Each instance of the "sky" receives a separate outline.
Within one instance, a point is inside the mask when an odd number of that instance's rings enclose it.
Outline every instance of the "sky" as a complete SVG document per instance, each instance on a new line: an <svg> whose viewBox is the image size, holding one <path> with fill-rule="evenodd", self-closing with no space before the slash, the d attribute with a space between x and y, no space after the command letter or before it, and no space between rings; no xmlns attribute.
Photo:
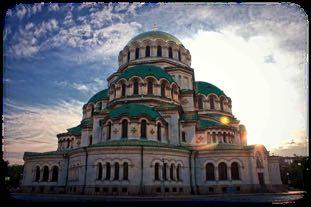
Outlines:
<svg viewBox="0 0 311 207"><path fill-rule="evenodd" d="M34 4L19 4L7 10L3 32L4 52L3 85L4 115L4 158L11 164L21 164L24 151L41 152L57 150L57 141L56 134L64 132L69 128L78 125L82 117L82 107L96 92L107 88L107 77L118 69L117 60L118 54L132 37L152 29L155 23L158 30L167 32L177 37L190 52L196 81L207 81L221 88L232 100L232 110L234 115L247 129L248 144L264 144L270 154L287 156L308 154L308 77L308 28L307 15L298 5L286 3L218 4L199 3L193 4L171 3L164 4L124 3L76 3L72 4L62 3L38 3Z"/></svg>

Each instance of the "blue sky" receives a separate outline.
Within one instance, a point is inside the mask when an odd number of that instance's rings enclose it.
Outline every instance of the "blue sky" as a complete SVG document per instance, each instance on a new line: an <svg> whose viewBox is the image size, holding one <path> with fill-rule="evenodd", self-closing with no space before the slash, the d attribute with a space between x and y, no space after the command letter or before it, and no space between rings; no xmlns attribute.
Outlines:
<svg viewBox="0 0 311 207"><path fill-rule="evenodd" d="M20 4L7 11L4 30L4 78L5 158L12 163L21 163L23 151L44 151L55 150L57 145L56 134L64 131L68 128L79 123L83 104L95 93L107 87L106 78L117 69L117 57L119 52L131 38L138 34L152 29L153 24L157 25L158 29L172 34L181 40L192 56L192 66L195 70L196 80L208 81L223 89L233 100L233 113L247 127L249 144L262 143L272 152L282 155L289 154L307 154L307 79L308 66L306 62L307 50L307 17L303 10L294 4L158 4L108 4L98 3L76 4Z"/></svg>

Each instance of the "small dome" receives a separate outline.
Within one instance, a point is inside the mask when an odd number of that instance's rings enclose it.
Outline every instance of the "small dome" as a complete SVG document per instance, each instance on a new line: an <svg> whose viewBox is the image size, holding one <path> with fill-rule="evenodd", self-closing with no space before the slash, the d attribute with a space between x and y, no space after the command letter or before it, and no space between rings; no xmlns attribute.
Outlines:
<svg viewBox="0 0 311 207"><path fill-rule="evenodd" d="M94 103L94 104L99 101L103 99L104 99L108 98L108 89L105 89L97 93L93 96L91 97L87 103L87 104L90 103Z"/></svg>
<svg viewBox="0 0 311 207"><path fill-rule="evenodd" d="M113 111L109 112L109 117L113 118L117 118L124 115L128 116L132 118L137 118L141 116L147 116L151 119L155 120L158 117L160 117L160 114L156 111L155 111L153 107L150 107L146 105L140 104L125 104L121 106L112 110Z"/></svg>
<svg viewBox="0 0 311 207"><path fill-rule="evenodd" d="M174 82L173 78L163 69L161 67L152 65L137 65L126 69L116 80L116 82L121 79L123 78L127 80L134 76L137 76L142 78L143 79L148 76L152 76L159 80L159 79L164 78L170 82L170 83Z"/></svg>
<svg viewBox="0 0 311 207"><path fill-rule="evenodd" d="M176 43L178 45L182 45L181 41L177 39L177 38L170 34L162 31L149 31L140 34L136 36L129 41L127 45L128 45L136 41L143 41L147 39L161 39L165 41L172 41Z"/></svg>
<svg viewBox="0 0 311 207"><path fill-rule="evenodd" d="M225 95L223 91L217 87L209 83L200 81L196 81L198 82L195 82L196 90L195 88L195 93L200 93L206 95L208 95L212 93L216 94L217 96L224 95Z"/></svg>

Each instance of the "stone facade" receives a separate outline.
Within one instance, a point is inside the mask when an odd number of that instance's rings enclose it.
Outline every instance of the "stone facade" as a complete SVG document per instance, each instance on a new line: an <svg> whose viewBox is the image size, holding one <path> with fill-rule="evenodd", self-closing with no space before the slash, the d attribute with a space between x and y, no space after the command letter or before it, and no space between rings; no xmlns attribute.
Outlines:
<svg viewBox="0 0 311 207"><path fill-rule="evenodd" d="M58 134L58 147L56 151L41 153L25 152L24 157L25 162L22 185L25 192L35 192L122 195L187 194L205 194L235 192L276 192L284 189L280 177L278 157L271 157L263 145L247 145L246 128L233 116L231 99L221 90L212 84L195 81L194 70L191 66L191 55L178 39L168 33L157 31L150 31L134 37L119 54L119 69L107 78L109 88L95 94L83 107L83 114L81 124L69 129L64 133Z"/></svg>

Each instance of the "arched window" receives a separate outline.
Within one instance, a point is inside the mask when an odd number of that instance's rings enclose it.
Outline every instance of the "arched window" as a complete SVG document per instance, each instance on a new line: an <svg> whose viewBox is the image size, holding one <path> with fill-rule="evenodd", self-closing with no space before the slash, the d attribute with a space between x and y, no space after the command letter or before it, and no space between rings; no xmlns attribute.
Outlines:
<svg viewBox="0 0 311 207"><path fill-rule="evenodd" d="M150 46L147 46L146 49L145 53L145 57L150 57Z"/></svg>
<svg viewBox="0 0 311 207"><path fill-rule="evenodd" d="M176 177L178 181L181 180L181 175L180 177L181 171L181 166L182 165L178 164L176 170L176 176L178 177Z"/></svg>
<svg viewBox="0 0 311 207"><path fill-rule="evenodd" d="M118 180L119 178L119 163L115 163L114 168L115 168L114 171L115 169L114 174L114 180Z"/></svg>
<svg viewBox="0 0 311 207"><path fill-rule="evenodd" d="M52 177L51 181L53 182L57 182L58 180L58 171L59 171L57 166L54 166L52 169Z"/></svg>
<svg viewBox="0 0 311 207"><path fill-rule="evenodd" d="M139 57L139 48L136 48L135 51L135 59L138 59Z"/></svg>
<svg viewBox="0 0 311 207"><path fill-rule="evenodd" d="M227 134L225 133L223 133L223 139L224 143L225 143L229 142L227 140Z"/></svg>
<svg viewBox="0 0 311 207"><path fill-rule="evenodd" d="M173 180L174 180L174 164L171 164L170 169L170 179Z"/></svg>
<svg viewBox="0 0 311 207"><path fill-rule="evenodd" d="M102 178L102 174L103 168L101 163L98 163L97 166L97 180L101 180Z"/></svg>
<svg viewBox="0 0 311 207"><path fill-rule="evenodd" d="M219 180L227 180L227 165L223 162L219 164L218 167L219 176Z"/></svg>
<svg viewBox="0 0 311 207"><path fill-rule="evenodd" d="M135 79L133 85L133 93L134 95L138 95L139 93L139 84L137 79Z"/></svg>
<svg viewBox="0 0 311 207"><path fill-rule="evenodd" d="M208 163L206 166L206 180L215 180L214 167L215 166L211 163Z"/></svg>
<svg viewBox="0 0 311 207"><path fill-rule="evenodd" d="M142 120L141 123L141 138L147 138L147 132L146 134L147 129L146 131L147 125L147 124L146 120Z"/></svg>
<svg viewBox="0 0 311 207"><path fill-rule="evenodd" d="M107 140L110 140L111 138L111 130L112 126L111 122L108 122L108 127L107 125L108 129L107 136Z"/></svg>
<svg viewBox="0 0 311 207"><path fill-rule="evenodd" d="M109 162L107 162L106 165L106 178L104 179L109 180L110 180L111 174L111 166Z"/></svg>
<svg viewBox="0 0 311 207"><path fill-rule="evenodd" d="M147 93L148 95L152 95L153 93L153 83L150 79L147 84Z"/></svg>
<svg viewBox="0 0 311 207"><path fill-rule="evenodd" d="M35 181L39 181L40 179L40 167L38 166L36 167L35 176Z"/></svg>
<svg viewBox="0 0 311 207"><path fill-rule="evenodd" d="M161 141L161 136L162 138L161 131L161 123L158 123L157 126L157 137L158 141Z"/></svg>
<svg viewBox="0 0 311 207"><path fill-rule="evenodd" d="M222 97L220 100L220 108L222 112L224 109L224 99Z"/></svg>
<svg viewBox="0 0 311 207"><path fill-rule="evenodd" d="M167 168L167 163L164 163L162 170L163 170L162 174L163 180L167 180L167 176L166 172Z"/></svg>
<svg viewBox="0 0 311 207"><path fill-rule="evenodd" d="M122 122L122 138L127 138L128 136L128 122L125 118Z"/></svg>
<svg viewBox="0 0 311 207"><path fill-rule="evenodd" d="M166 88L165 90L166 85L165 82L162 82L161 87L161 97L165 97L165 92Z"/></svg>
<svg viewBox="0 0 311 207"><path fill-rule="evenodd" d="M178 53L178 60L181 61L181 54L179 50Z"/></svg>
<svg viewBox="0 0 311 207"><path fill-rule="evenodd" d="M173 52L171 47L169 47L169 58L173 58Z"/></svg>
<svg viewBox="0 0 311 207"><path fill-rule="evenodd" d="M237 162L233 162L231 165L231 176L232 180L238 180L240 179L239 174L239 166Z"/></svg>
<svg viewBox="0 0 311 207"><path fill-rule="evenodd" d="M162 57L162 48L163 47L159 46L157 48L157 57Z"/></svg>
<svg viewBox="0 0 311 207"><path fill-rule="evenodd" d="M49 171L48 166L44 166L43 171L43 176L42 181L48 181L49 175Z"/></svg>
<svg viewBox="0 0 311 207"><path fill-rule="evenodd" d="M209 99L210 104L210 108L211 110L215 109L214 102L214 96L210 96Z"/></svg>
<svg viewBox="0 0 311 207"><path fill-rule="evenodd" d="M130 60L130 50L127 55L127 62L131 61Z"/></svg>
<svg viewBox="0 0 311 207"><path fill-rule="evenodd" d="M214 131L212 134L212 142L215 143L217 142L216 135L216 133Z"/></svg>
<svg viewBox="0 0 311 207"><path fill-rule="evenodd" d="M124 97L126 94L126 86L124 82L121 87L122 87L121 90L122 94L121 92L121 96Z"/></svg>
<svg viewBox="0 0 311 207"><path fill-rule="evenodd" d="M186 134L183 130L182 135L182 142L186 142Z"/></svg>
<svg viewBox="0 0 311 207"><path fill-rule="evenodd" d="M70 140L68 138L67 140L67 148L69 148L70 144Z"/></svg>
<svg viewBox="0 0 311 207"><path fill-rule="evenodd" d="M159 173L160 168L159 163L155 163L155 168L154 166L155 173L154 171L155 180L160 180Z"/></svg>
<svg viewBox="0 0 311 207"><path fill-rule="evenodd" d="M198 96L198 107L199 109L203 109L203 98L200 94L200 96Z"/></svg>
<svg viewBox="0 0 311 207"><path fill-rule="evenodd" d="M126 161L123 165L123 180L128 180L128 164Z"/></svg>
<svg viewBox="0 0 311 207"><path fill-rule="evenodd" d="M92 135L90 135L89 138L89 145L92 145Z"/></svg>

